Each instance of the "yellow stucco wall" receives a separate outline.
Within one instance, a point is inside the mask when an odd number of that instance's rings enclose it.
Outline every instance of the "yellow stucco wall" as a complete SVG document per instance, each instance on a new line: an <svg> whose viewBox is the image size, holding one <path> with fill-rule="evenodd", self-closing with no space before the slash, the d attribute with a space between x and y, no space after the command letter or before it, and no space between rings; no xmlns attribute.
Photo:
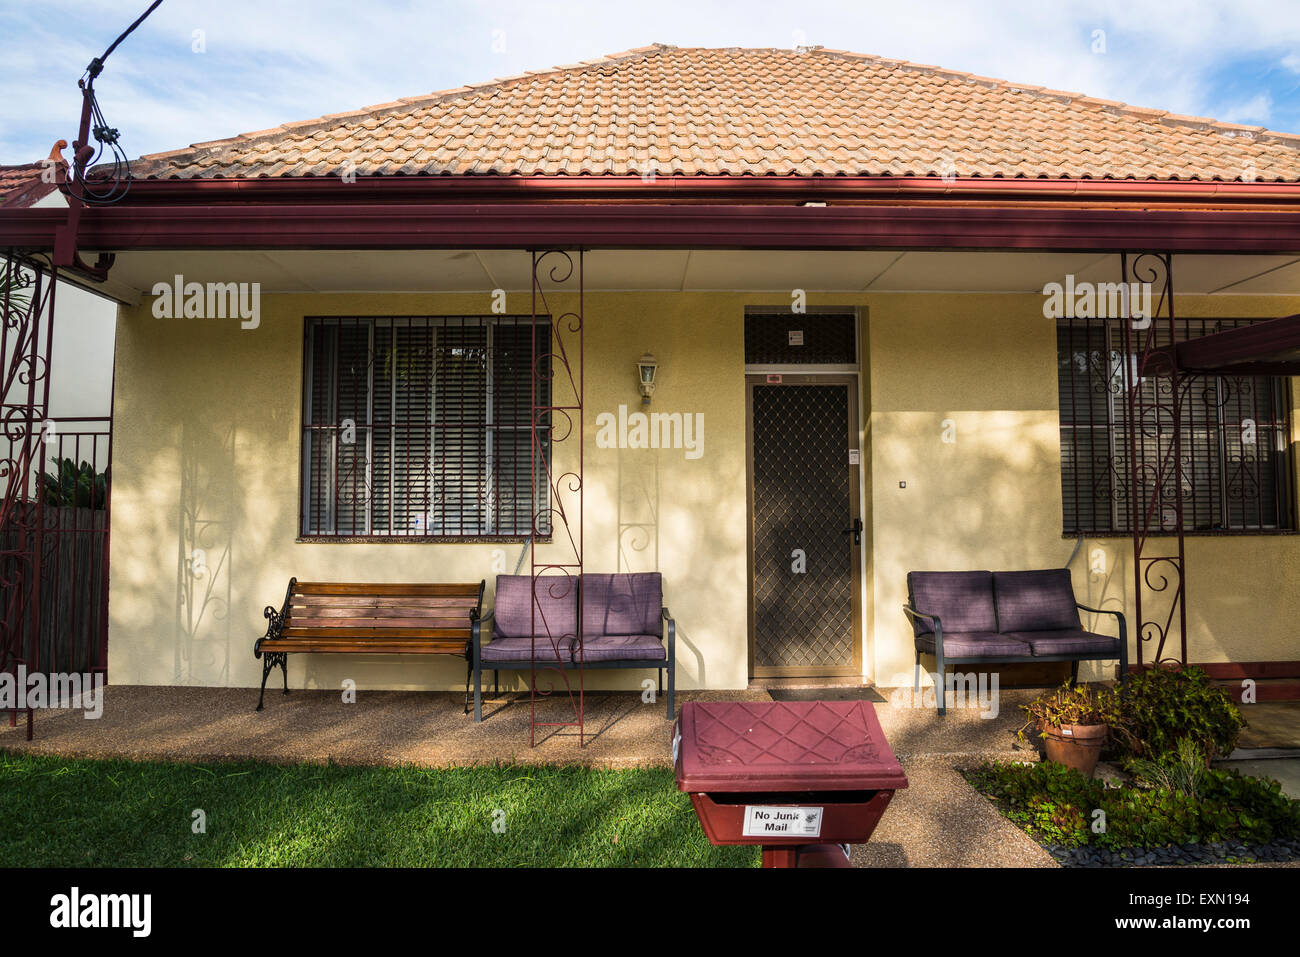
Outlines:
<svg viewBox="0 0 1300 957"><path fill-rule="evenodd" d="M489 579L513 568L522 546L482 544L332 544L297 542L303 316L486 314L492 306L486 295L267 295L257 330L241 330L236 320L154 319L148 303L118 314L110 612L110 673L116 683L256 686L262 674L250 646L265 629L262 607L281 602L287 578L386 581ZM809 303L863 306L862 422L866 483L865 671L882 683L912 668L910 633L901 613L905 571L914 568L1010 568L1060 565L1075 544L1061 537L1055 334L1037 295L894 294L812 297ZM743 306L770 305L781 297L757 293L587 293L585 564L592 571L663 571L667 602L678 620L679 687L737 688L747 683ZM1286 623L1300 614L1300 595L1291 585L1300 560L1300 536L1189 540L1191 657L1196 660L1300 658ZM637 404L634 361L646 349L662 363L654 410L705 413L705 455L688 461L680 450L614 450L595 447L595 414ZM465 671L459 659L299 655L290 657L290 685L335 688L347 676L363 687L459 688ZM1129 602L1127 541L1086 543L1107 550L1108 576L1089 575L1082 557L1075 562L1077 591L1093 602ZM1180 314L1276 316L1300 310L1300 300L1181 297ZM607 672L587 678L591 687L634 687L643 674ZM506 310L527 312L527 293L512 293ZM947 419L957 441L941 441ZM553 296L557 313L572 301Z"/></svg>
<svg viewBox="0 0 1300 957"><path fill-rule="evenodd" d="M387 581L489 580L498 570L513 571L521 544L334 544L297 542L303 316L488 314L492 304L487 295L265 296L259 329L241 330L237 321L156 319L148 304L119 313L112 551L110 669L120 683L255 685L262 674L250 646L265 629L262 607L280 603L288 579ZM587 294L585 565L591 571L663 571L665 598L678 623L679 687L742 687L746 683L745 418L743 379L743 305L763 297ZM658 355L661 369L654 410L704 413L704 455L688 461L682 450L597 449L594 424L598 412L639 408L634 360L647 349ZM334 688L347 676L363 687L460 687L465 665L449 658L291 656L290 684ZM592 687L636 686L645 674L608 671L588 678ZM528 312L528 293L514 293L506 303L509 312ZM556 454L558 471L571 465L572 443ZM193 575L189 557L197 547L205 572ZM551 297L556 314L574 304L564 296Z"/></svg>

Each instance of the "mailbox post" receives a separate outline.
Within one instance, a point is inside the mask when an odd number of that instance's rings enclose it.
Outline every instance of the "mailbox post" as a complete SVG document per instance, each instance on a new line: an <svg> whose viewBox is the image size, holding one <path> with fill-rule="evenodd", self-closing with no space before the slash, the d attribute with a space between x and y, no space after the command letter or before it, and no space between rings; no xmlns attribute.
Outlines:
<svg viewBox="0 0 1300 957"><path fill-rule="evenodd" d="M872 705L861 701L686 703L674 729L674 761L678 788L689 794L706 835L714 845L762 845L764 867L848 867L848 845L867 842L896 790L907 786L906 776L885 739Z"/></svg>

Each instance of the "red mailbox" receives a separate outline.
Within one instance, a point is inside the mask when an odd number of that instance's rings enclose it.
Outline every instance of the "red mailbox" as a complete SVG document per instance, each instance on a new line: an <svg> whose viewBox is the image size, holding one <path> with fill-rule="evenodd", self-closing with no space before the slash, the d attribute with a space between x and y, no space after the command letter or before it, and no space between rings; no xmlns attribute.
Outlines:
<svg viewBox="0 0 1300 957"><path fill-rule="evenodd" d="M764 867L819 866L848 866L847 844L867 842L896 790L907 786L907 778L887 743L872 705L861 701L686 703L674 730L674 759L678 788L689 794L706 835L714 845L762 845Z"/></svg>

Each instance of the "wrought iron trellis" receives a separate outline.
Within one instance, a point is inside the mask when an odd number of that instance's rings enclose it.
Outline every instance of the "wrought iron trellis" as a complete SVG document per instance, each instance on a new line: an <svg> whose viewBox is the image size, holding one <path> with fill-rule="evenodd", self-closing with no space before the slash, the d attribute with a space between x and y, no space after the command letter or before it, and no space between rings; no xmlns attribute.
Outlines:
<svg viewBox="0 0 1300 957"><path fill-rule="evenodd" d="M583 615L580 581L583 567L583 429L584 377L583 360L584 314L583 251L531 250L531 313L534 324L544 320L552 325L544 353L538 353L538 336L532 335L531 436L532 488L537 489L543 472L549 496L535 508L529 547L532 599L531 656L529 674L530 716L530 746L535 746L538 727L577 727L580 746L585 745ZM558 679L573 709L573 720L538 721L538 702L553 697ZM577 612L571 633L564 623L549 621L542 608L574 596ZM576 309L552 310L546 285L576 301ZM576 689L569 673L576 666ZM570 439L576 440L569 447L560 447ZM550 543L541 541L549 530ZM570 461L561 465L562 452ZM542 595L553 601L541 604ZM539 681L550 675L544 687ZM543 645L539 659L539 637Z"/></svg>
<svg viewBox="0 0 1300 957"><path fill-rule="evenodd" d="M4 358L0 379L0 420L7 446L0 461L0 478L4 483L0 499L0 590L4 604L0 627L0 671L12 672L17 689L19 668L38 668L41 627L41 568L44 551L44 495L33 493L33 485L42 468L50 386L49 378L57 270L51 263L11 248L0 263L0 357ZM28 740L32 737L32 708L26 709ZM10 709L10 726L16 724L17 709Z"/></svg>
<svg viewBox="0 0 1300 957"><path fill-rule="evenodd" d="M1123 321L1124 358L1122 368L1129 484L1137 628L1136 663L1142 665L1144 644L1153 643L1151 662L1157 666L1186 663L1187 655L1184 502L1187 463L1183 453L1182 417L1190 379L1180 372L1174 352L1178 340L1171 253L1121 253L1121 279L1125 305ZM1130 307L1134 283L1152 286L1150 315L1134 315ZM1176 656L1168 648L1176 625L1178 639ZM1151 388L1143 388L1147 378L1152 379Z"/></svg>

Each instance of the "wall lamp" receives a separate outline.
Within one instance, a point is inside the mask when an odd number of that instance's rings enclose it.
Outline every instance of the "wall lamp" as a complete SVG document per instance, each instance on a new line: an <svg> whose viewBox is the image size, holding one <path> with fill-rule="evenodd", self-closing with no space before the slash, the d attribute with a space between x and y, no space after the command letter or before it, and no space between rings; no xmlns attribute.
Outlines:
<svg viewBox="0 0 1300 957"><path fill-rule="evenodd" d="M638 383L643 405L649 405L656 386L658 363L654 355L650 353L645 353L637 360L638 378Z"/></svg>

